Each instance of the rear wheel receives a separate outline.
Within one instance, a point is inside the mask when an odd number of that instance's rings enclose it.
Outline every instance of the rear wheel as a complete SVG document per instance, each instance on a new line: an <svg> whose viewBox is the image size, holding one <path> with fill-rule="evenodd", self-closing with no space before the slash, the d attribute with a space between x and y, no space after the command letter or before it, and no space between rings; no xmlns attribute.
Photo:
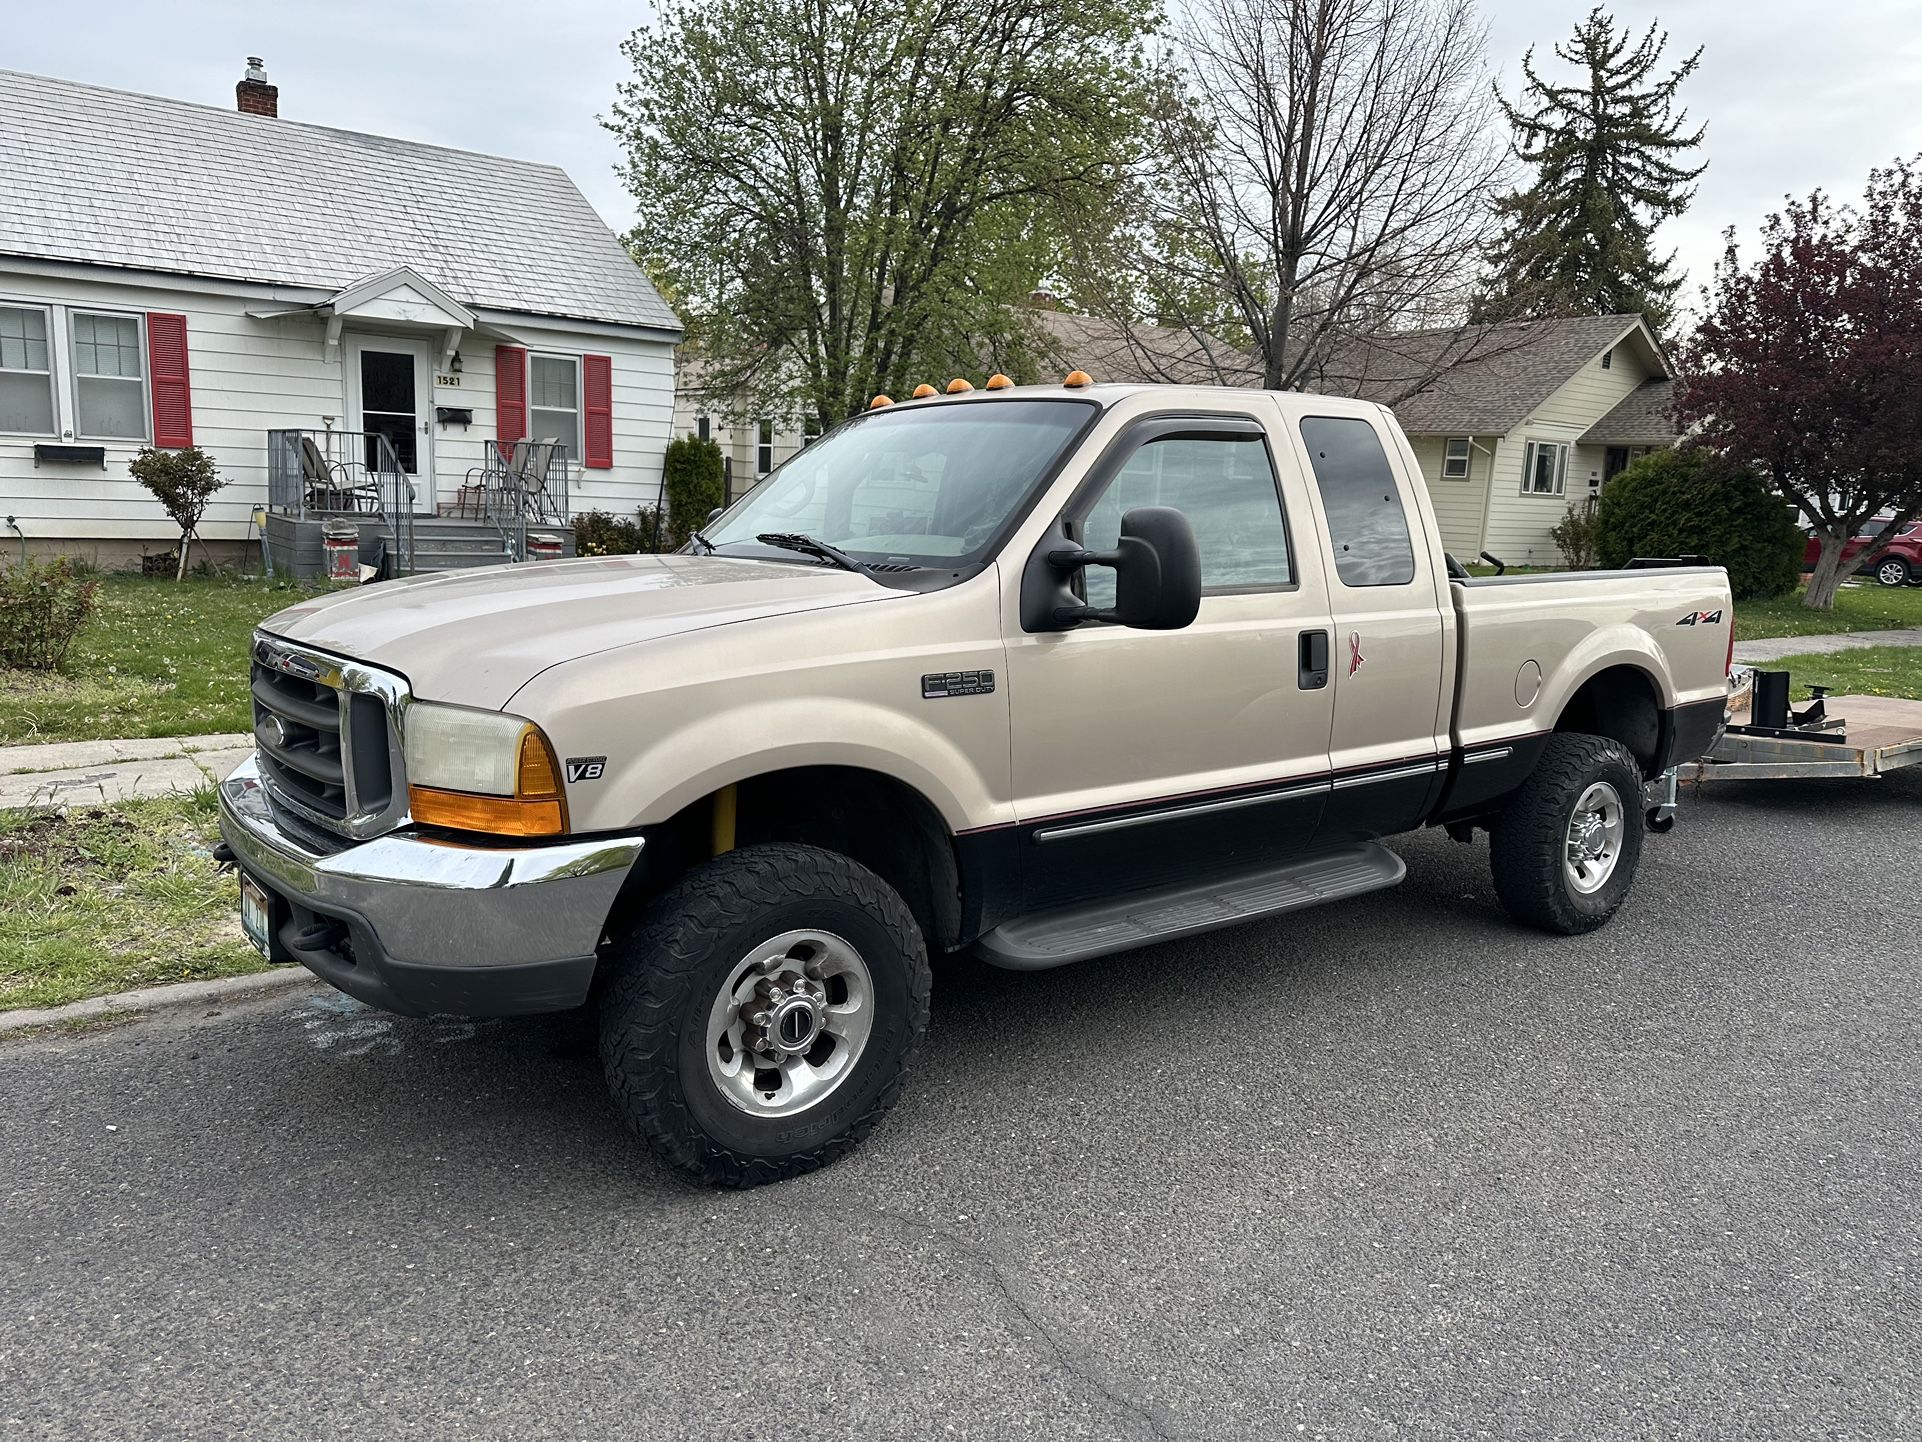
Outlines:
<svg viewBox="0 0 1922 1442"><path fill-rule="evenodd" d="M757 1185L816 1169L852 1147L871 1130L898 1095L927 1023L930 972L920 932L902 898L866 868L836 853L800 844L743 847L696 868L656 901L610 958L615 972L601 1011L601 1055L610 1091L629 1125L670 1165L699 1180L733 1186Z"/></svg>
<svg viewBox="0 0 1922 1442"><path fill-rule="evenodd" d="M1911 569L1906 561L1899 557L1889 556L1877 562L1874 571L1877 581L1882 585L1892 587L1903 586L1911 581Z"/></svg>
<svg viewBox="0 0 1922 1442"><path fill-rule="evenodd" d="M1496 892L1505 909L1517 920L1566 936L1591 931L1606 922L1620 906L1630 888L1642 852L1642 777L1634 759L1618 741L1589 735L1560 732L1550 738L1533 773L1500 814L1492 833L1491 861Z"/></svg>

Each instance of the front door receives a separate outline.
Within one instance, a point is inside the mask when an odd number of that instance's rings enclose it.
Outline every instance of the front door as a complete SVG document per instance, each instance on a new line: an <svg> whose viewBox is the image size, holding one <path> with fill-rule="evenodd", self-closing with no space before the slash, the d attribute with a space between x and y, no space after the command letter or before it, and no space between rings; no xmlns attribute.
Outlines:
<svg viewBox="0 0 1922 1442"><path fill-rule="evenodd" d="M1026 908L1039 911L1094 896L1243 867L1252 870L1308 845L1326 797L1333 687L1303 671L1308 649L1327 644L1331 622L1319 567L1301 573L1294 556L1313 537L1293 456L1273 453L1262 425L1227 413L1216 416L1160 416L1138 421L1112 443L1065 515L1076 541L1095 551L1113 547L1124 511L1157 504L1182 510L1196 531L1205 589L1198 618L1180 631L1149 631L1089 621L1068 632L1011 633L1008 639L1013 771ZM1113 603L1113 571L1089 566L1083 575L1087 602L1098 607Z"/></svg>
<svg viewBox="0 0 1922 1442"><path fill-rule="evenodd" d="M421 514L434 514L436 499L433 480L431 398L432 352L426 341L379 336L357 336L350 339L348 368L353 428L366 433L364 462L372 472L381 466L381 450L375 436L384 436L414 491L414 510Z"/></svg>

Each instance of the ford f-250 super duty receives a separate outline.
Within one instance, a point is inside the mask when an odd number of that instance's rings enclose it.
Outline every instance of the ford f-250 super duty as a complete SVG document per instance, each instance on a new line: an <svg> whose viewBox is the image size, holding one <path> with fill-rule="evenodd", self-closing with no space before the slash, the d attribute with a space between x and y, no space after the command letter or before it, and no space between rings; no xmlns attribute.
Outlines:
<svg viewBox="0 0 1922 1442"><path fill-rule="evenodd" d="M1650 829L1673 814L1664 773L1707 750L1723 725L1733 616L1725 573L1706 567L1471 579L1445 554L1413 455L1389 410L1333 397L1220 389L1004 386L873 408L827 434L718 517L679 554L583 559L403 580L306 601L265 621L253 650L256 756L222 786L222 831L242 873L242 918L262 949L375 1006L405 1013L517 1014L597 1004L605 1074L624 1117L673 1166L737 1186L800 1173L856 1144L898 1094L927 1020L931 958L966 948L1005 968L1046 968L1394 885L1405 868L1380 838L1428 825L1490 832L1494 890L1514 918L1564 935L1598 927L1623 903Z"/></svg>

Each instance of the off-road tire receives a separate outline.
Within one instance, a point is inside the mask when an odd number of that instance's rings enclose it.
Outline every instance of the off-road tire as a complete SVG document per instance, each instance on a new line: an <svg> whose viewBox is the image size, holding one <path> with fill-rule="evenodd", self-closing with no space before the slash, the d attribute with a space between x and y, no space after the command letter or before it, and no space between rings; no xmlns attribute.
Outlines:
<svg viewBox="0 0 1922 1442"><path fill-rule="evenodd" d="M1607 922L1619 908L1631 887L1643 847L1642 774L1628 750L1615 740L1586 734L1558 733L1550 737L1532 773L1498 816L1491 835L1491 867L1496 893L1505 910L1518 921L1556 934L1573 935L1590 932ZM1626 813L1620 853L1611 876L1597 891L1584 894L1571 885L1563 865L1571 817L1585 789L1600 780L1615 787Z"/></svg>
<svg viewBox="0 0 1922 1442"><path fill-rule="evenodd" d="M700 1182L744 1188L796 1176L826 1165L864 1139L897 1098L918 1051L928 1018L931 975L921 931L901 897L865 867L837 853L805 845L782 843L742 847L694 868L653 902L626 935L612 939L607 956L612 976L600 1002L600 1053L609 1090L625 1121L667 1165ZM809 1110L776 1119L751 1116L729 1103L709 1077L705 1051L708 1012L733 967L755 945L789 930L809 926L827 929L849 940L870 969L875 991L874 1027L847 1080Z"/></svg>

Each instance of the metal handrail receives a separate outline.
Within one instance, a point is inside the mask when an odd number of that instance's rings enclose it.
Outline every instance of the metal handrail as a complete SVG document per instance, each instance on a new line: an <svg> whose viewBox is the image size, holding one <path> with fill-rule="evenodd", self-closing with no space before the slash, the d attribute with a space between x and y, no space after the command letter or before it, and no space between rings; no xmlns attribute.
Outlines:
<svg viewBox="0 0 1922 1442"><path fill-rule="evenodd" d="M268 506L271 512L298 518L377 515L394 537L392 571L407 575L414 570L414 487L388 436L382 432L283 428L267 431ZM317 476L301 441L311 442L320 461ZM363 498L372 502L371 510L361 504Z"/></svg>

